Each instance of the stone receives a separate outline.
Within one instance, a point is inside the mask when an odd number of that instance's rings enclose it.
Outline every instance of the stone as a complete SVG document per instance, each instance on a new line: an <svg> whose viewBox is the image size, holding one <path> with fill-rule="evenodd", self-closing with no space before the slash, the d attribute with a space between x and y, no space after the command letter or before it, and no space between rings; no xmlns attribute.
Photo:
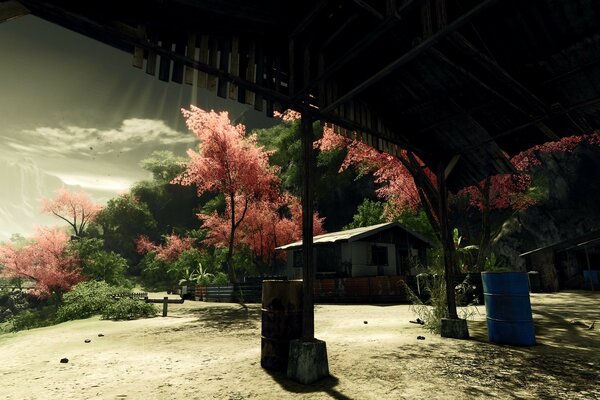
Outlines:
<svg viewBox="0 0 600 400"><path fill-rule="evenodd" d="M441 331L440 333L442 337L460 339L469 339L469 333L466 319L453 319L443 318L441 321Z"/></svg>
<svg viewBox="0 0 600 400"><path fill-rule="evenodd" d="M325 342L317 339L306 341L299 339L290 341L287 371L287 377L297 382L304 384L310 384L329 376L328 360L326 346Z"/></svg>
<svg viewBox="0 0 600 400"><path fill-rule="evenodd" d="M68 358L62 358L60 361L60 363L67 363L69 362Z"/></svg>
<svg viewBox="0 0 600 400"><path fill-rule="evenodd" d="M89 343L92 341L89 339L85 339L84 341L85 343Z"/></svg>

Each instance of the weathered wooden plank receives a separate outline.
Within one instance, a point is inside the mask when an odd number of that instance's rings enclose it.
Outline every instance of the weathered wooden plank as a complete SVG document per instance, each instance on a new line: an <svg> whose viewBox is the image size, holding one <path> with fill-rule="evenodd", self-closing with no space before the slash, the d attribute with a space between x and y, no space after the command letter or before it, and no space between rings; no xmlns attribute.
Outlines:
<svg viewBox="0 0 600 400"><path fill-rule="evenodd" d="M156 53L152 51L148 51L147 57L146 68L146 73L153 76L156 74L156 67L157 57Z"/></svg>
<svg viewBox="0 0 600 400"><path fill-rule="evenodd" d="M133 56L132 65L137 68L143 68L144 56L144 50L143 48L135 47L134 50Z"/></svg>
<svg viewBox="0 0 600 400"><path fill-rule="evenodd" d="M246 73L246 79L254 84L256 81L256 42L250 42L248 46L248 65ZM255 99L255 93L250 91L246 91L246 95L245 98L246 104L254 105Z"/></svg>
<svg viewBox="0 0 600 400"><path fill-rule="evenodd" d="M249 41L243 37L239 37L239 76L243 79L247 79L248 61ZM244 104L246 103L246 96L247 92L245 88L237 86L237 90L238 94L237 99L238 102Z"/></svg>
<svg viewBox="0 0 600 400"><path fill-rule="evenodd" d="M431 0L425 0L424 4L422 5L421 12L422 32L423 38L428 38L433 34L432 11L432 7Z"/></svg>
<svg viewBox="0 0 600 400"><path fill-rule="evenodd" d="M218 44L217 39L213 37L209 37L209 54L208 63L212 68L218 68ZM207 78L207 89L212 92L215 92L217 89L217 77L209 74Z"/></svg>
<svg viewBox="0 0 600 400"><path fill-rule="evenodd" d="M186 48L186 57L196 60L198 60L196 48L197 48L197 38L195 34L191 34L188 36L188 40ZM186 65L184 75L184 82L189 85L192 85L194 82L194 69Z"/></svg>
<svg viewBox="0 0 600 400"><path fill-rule="evenodd" d="M209 64L209 39L208 35L200 35L199 52L200 50L199 57L199 63ZM198 70L197 83L198 87L203 88L207 88L208 82L208 73L204 72Z"/></svg>
<svg viewBox="0 0 600 400"><path fill-rule="evenodd" d="M161 55L160 57L159 66L158 79L162 81L168 82L170 77L170 71L171 61L167 56ZM160 47L167 50L167 51L171 51L172 47L172 42L163 39L160 44Z"/></svg>
<svg viewBox="0 0 600 400"><path fill-rule="evenodd" d="M222 37L218 40L219 56L219 69L227 72L229 71L229 67L231 47L231 38L226 37ZM217 91L217 95L222 98L228 98L228 80L222 78L218 78Z"/></svg>
<svg viewBox="0 0 600 400"><path fill-rule="evenodd" d="M265 66L265 60L263 46L261 45L256 47L256 83L261 86L264 85L265 79L264 80ZM255 96L254 106L255 110L259 111L263 111L263 96L257 93Z"/></svg>
<svg viewBox="0 0 600 400"><path fill-rule="evenodd" d="M231 46L229 68L229 73L236 76L240 76L240 44L239 37L236 36L231 39ZM238 86L230 82L229 89L229 98L234 100L238 100Z"/></svg>
<svg viewBox="0 0 600 400"><path fill-rule="evenodd" d="M171 80L176 83L183 84L184 67L183 63L179 61L174 61L173 64ZM186 45L185 41L180 41L178 40L175 44L175 54L182 56L185 54L185 49Z"/></svg>

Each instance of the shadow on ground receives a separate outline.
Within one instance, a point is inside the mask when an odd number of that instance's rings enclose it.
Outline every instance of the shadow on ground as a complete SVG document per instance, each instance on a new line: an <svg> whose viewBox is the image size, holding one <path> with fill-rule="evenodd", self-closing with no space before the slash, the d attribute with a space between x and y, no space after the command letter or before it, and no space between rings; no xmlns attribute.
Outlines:
<svg viewBox="0 0 600 400"><path fill-rule="evenodd" d="M351 400L353 399L341 393L335 389L339 382L338 378L332 375L317 382L312 384L306 385L295 382L287 377L286 373L282 372L267 370L265 368L265 372L272 377L274 381L278 383L287 392L300 394L319 393L325 393L334 399L341 400Z"/></svg>
<svg viewBox="0 0 600 400"><path fill-rule="evenodd" d="M209 307L193 308L186 311L187 314L198 319L189 323L191 326L199 326L211 330L216 330L222 332L240 332L246 330L252 330L260 328L261 316L261 310L260 306L255 304L249 305L244 305L240 304L234 305L229 304L227 305L216 305Z"/></svg>

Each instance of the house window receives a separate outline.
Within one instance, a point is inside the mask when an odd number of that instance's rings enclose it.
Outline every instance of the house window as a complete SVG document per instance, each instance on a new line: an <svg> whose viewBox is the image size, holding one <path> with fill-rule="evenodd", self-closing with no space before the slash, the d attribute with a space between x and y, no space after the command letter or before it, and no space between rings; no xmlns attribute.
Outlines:
<svg viewBox="0 0 600 400"><path fill-rule="evenodd" d="M373 245L371 249L371 265L386 266L388 265L388 250L386 246L381 246Z"/></svg>

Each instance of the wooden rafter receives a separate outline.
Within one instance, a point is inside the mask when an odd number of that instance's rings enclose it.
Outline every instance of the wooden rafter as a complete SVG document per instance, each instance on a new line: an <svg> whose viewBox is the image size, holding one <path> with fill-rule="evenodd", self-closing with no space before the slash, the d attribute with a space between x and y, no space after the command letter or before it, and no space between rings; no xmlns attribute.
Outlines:
<svg viewBox="0 0 600 400"><path fill-rule="evenodd" d="M377 72L357 86L340 96L332 103L323 110L326 112L333 110L342 104L348 101L380 81L392 73L400 67L411 61L421 54L435 45L440 40L454 32L480 13L495 4L498 0L486 0L481 3L451 23L444 29L438 31L430 37L389 64Z"/></svg>

